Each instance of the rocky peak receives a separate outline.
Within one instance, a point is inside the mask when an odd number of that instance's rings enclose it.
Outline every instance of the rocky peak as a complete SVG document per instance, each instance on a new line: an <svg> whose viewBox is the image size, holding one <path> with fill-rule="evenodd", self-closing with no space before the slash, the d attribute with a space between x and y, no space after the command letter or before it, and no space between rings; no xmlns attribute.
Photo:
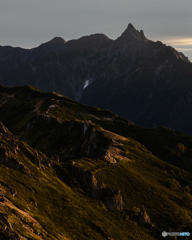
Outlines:
<svg viewBox="0 0 192 240"><path fill-rule="evenodd" d="M134 32L136 32L137 31L134 26L130 23L129 22L127 29L127 31Z"/></svg>
<svg viewBox="0 0 192 240"><path fill-rule="evenodd" d="M119 39L125 40L128 41L143 41L147 42L148 40L145 36L143 30L140 30L140 32L137 30L135 28L131 23L129 23L127 28L122 34Z"/></svg>

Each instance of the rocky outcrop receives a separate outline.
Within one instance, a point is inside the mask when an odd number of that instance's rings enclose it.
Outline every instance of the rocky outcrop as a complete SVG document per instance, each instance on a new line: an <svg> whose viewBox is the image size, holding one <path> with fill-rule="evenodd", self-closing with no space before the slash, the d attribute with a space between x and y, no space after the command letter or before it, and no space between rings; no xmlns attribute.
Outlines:
<svg viewBox="0 0 192 240"><path fill-rule="evenodd" d="M150 217L148 215L143 205L142 204L142 208L138 216L138 223L141 224L151 223Z"/></svg>
<svg viewBox="0 0 192 240"><path fill-rule="evenodd" d="M113 157L109 150L107 151L106 152L106 153L103 158L105 161L111 164L113 164L117 163L116 159Z"/></svg>
<svg viewBox="0 0 192 240"><path fill-rule="evenodd" d="M11 169L17 170L21 172L26 175L31 177L31 176L30 172L28 168L24 166L24 164L20 162L20 161L16 159L18 158L11 157L13 156L9 157L11 155L9 154L10 150L9 149L1 148L0 149L0 164L2 164L10 168Z"/></svg>
<svg viewBox="0 0 192 240"><path fill-rule="evenodd" d="M123 209L122 202L122 196L120 192L120 190L113 191L111 188L107 187L105 188L102 180L101 179L97 179L93 174L91 170L85 170L81 167L75 166L73 172L76 177L80 180L81 184L83 184L91 193L92 197L102 201L105 205L107 209Z"/></svg>
<svg viewBox="0 0 192 240"><path fill-rule="evenodd" d="M8 215L4 213L1 212L0 215L0 221L4 223L7 227L12 228L12 226L8 218Z"/></svg>
<svg viewBox="0 0 192 240"><path fill-rule="evenodd" d="M29 169L21 162L20 150L19 146L23 149L27 158L34 164L40 168L44 168L44 164L52 162L51 161L51 160L43 154L38 151L35 149L31 148L23 142L20 142L14 134L12 134L0 121L0 164L2 164L8 167L8 168L16 170L30 177L34 177L31 173ZM58 157L55 156L55 158L58 162Z"/></svg>
<svg viewBox="0 0 192 240"><path fill-rule="evenodd" d="M86 135L87 134L89 133L95 124L90 121L92 120L86 120L85 118L84 123L82 129L82 133L81 138L84 138Z"/></svg>
<svg viewBox="0 0 192 240"><path fill-rule="evenodd" d="M38 114L37 116L32 119L28 122L27 122L26 126L26 130L29 130L33 128L35 124L41 120L42 119L47 123L53 122L58 123L62 123L62 120L58 118L50 116L51 115L45 114Z"/></svg>
<svg viewBox="0 0 192 240"><path fill-rule="evenodd" d="M143 205L142 204L142 208L137 218L137 220L139 224L147 226L150 231L152 232L153 236L158 238L158 240L161 236L162 238L162 233L164 230L158 228L155 224L151 222L150 218L145 209ZM179 239L175 236L167 236L167 239L170 240L176 240ZM171 228L170 230L169 228L168 232L172 232Z"/></svg>
<svg viewBox="0 0 192 240"><path fill-rule="evenodd" d="M146 210L144 206L142 205L141 211L140 212L137 218L137 220L140 225L144 225L147 226L148 229L152 232L153 236L158 238L162 236L162 231L164 230L160 230L155 224L151 222L149 215L148 215Z"/></svg>
<svg viewBox="0 0 192 240"><path fill-rule="evenodd" d="M17 139L17 136L13 134L5 127L1 121L0 122L0 134L1 134L7 138L11 140L9 141L13 141Z"/></svg>
<svg viewBox="0 0 192 240"><path fill-rule="evenodd" d="M10 168L11 169L17 170L31 177L31 175L29 169L25 167L23 163L18 160L19 152L19 148L17 142L17 136L16 136L13 134L0 122L0 145L0 164L2 164Z"/></svg>
<svg viewBox="0 0 192 240"><path fill-rule="evenodd" d="M112 189L108 187L104 189L103 194L104 192L104 197L103 201L107 209L117 209L121 210L123 209L122 204L122 196L119 189L114 191L112 191Z"/></svg>
<svg viewBox="0 0 192 240"><path fill-rule="evenodd" d="M83 141L82 145L81 146L81 152L86 153L88 155L94 151L97 147L99 139L98 135L94 126L96 125L90 121L85 120L83 125L82 130L81 138Z"/></svg>
<svg viewBox="0 0 192 240"><path fill-rule="evenodd" d="M38 167L40 168L44 168L44 163L51 163L51 159L50 159L40 152L35 149L31 149L33 148L30 149L34 157L33 159L33 157L29 157L29 160L33 163Z"/></svg>

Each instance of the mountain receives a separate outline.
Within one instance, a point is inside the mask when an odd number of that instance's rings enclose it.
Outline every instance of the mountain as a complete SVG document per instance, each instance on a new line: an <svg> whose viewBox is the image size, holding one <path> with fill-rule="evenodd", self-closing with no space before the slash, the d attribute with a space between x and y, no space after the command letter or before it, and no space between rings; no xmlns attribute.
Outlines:
<svg viewBox="0 0 192 240"><path fill-rule="evenodd" d="M163 239L161 231L180 231L189 232L192 228L192 198L191 194L192 184L192 138L174 130L163 127L149 129L138 126L110 111L84 105L54 92L46 93L30 86L10 88L0 86L0 218L0 239L39 239L43 240L78 239L139 239L148 240ZM166 239L173 239L171 236Z"/></svg>
<svg viewBox="0 0 192 240"><path fill-rule="evenodd" d="M33 59L29 57L25 60L21 62L18 57L17 66L4 68L0 72L0 80L1 84L11 87L29 84L43 91L55 91L82 103L89 105L111 110L120 116L128 119L133 122L142 126L154 128L160 126L169 127L192 136L191 115L192 110L191 105L192 88L191 84L192 74L192 63L183 54L178 52L173 48L164 44L159 41L155 42L148 39L142 30L140 31L136 30L132 24L129 24L126 30L116 40L112 40L103 34L95 34L75 40L65 41L59 38L58 42L56 41L53 48L45 44L47 50L39 55L34 55ZM44 44L39 47L44 49ZM56 47L58 43L58 50Z"/></svg>
<svg viewBox="0 0 192 240"><path fill-rule="evenodd" d="M66 41L63 39L59 37L55 37L50 41L46 43L40 45L39 47L30 49L25 49L18 47L4 46L0 46L0 70L9 70L17 67L24 62L28 61L32 61L38 58L39 58L43 57L52 52L59 51L64 45Z"/></svg>

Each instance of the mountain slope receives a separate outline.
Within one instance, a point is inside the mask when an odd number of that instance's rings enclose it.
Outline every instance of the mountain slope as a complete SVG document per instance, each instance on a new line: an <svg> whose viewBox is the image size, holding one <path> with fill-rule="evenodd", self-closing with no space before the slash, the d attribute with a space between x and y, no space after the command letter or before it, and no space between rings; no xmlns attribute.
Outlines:
<svg viewBox="0 0 192 240"><path fill-rule="evenodd" d="M139 127L109 111L87 106L55 93L44 93L30 86L11 88L0 86L0 119L14 134L10 132L1 123L0 138L1 144L0 163L1 173L0 180L4 197L0 206L1 211L4 215L4 221L1 225L0 231L9 239L8 234L21 235L29 239L37 239L34 234L44 239L162 239L162 230L183 231L190 231L192 222L191 194L192 182L192 138L176 131L165 128L150 129ZM11 223L11 228L5 219ZM24 218L22 211L26 213ZM13 160L15 164L11 164Z"/></svg>
<svg viewBox="0 0 192 240"><path fill-rule="evenodd" d="M191 63L187 63L176 57L172 48L167 48L162 50L152 58L142 63L126 75L120 77L116 80L107 82L102 79L98 81L95 81L94 86L91 86L84 90L84 94L81 101L86 104L109 109L115 112L119 115L127 118L140 125L148 127L157 127L162 125L168 127L181 131L191 136L192 132L190 121L191 103L191 88L192 90L191 80L192 72Z"/></svg>

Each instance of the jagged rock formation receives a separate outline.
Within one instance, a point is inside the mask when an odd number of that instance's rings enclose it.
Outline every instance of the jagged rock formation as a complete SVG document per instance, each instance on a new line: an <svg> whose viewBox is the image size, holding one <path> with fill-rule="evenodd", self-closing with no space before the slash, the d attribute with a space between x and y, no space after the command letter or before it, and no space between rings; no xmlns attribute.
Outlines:
<svg viewBox="0 0 192 240"><path fill-rule="evenodd" d="M75 166L73 170L73 173L79 180L91 193L92 197L93 197L102 201L107 209L119 209L119 210L123 209L122 202L122 197L120 191L121 190L112 191L111 188L107 187L105 188L102 180L101 179L97 179L93 174L91 170L85 170L81 167Z"/></svg>
<svg viewBox="0 0 192 240"><path fill-rule="evenodd" d="M135 28L131 23L129 23L127 28L118 39L120 42L120 39L122 43L124 43L128 42L132 44L134 44L138 41L147 43L151 41L147 39L144 34L143 30L140 31L140 32L137 30Z"/></svg>

